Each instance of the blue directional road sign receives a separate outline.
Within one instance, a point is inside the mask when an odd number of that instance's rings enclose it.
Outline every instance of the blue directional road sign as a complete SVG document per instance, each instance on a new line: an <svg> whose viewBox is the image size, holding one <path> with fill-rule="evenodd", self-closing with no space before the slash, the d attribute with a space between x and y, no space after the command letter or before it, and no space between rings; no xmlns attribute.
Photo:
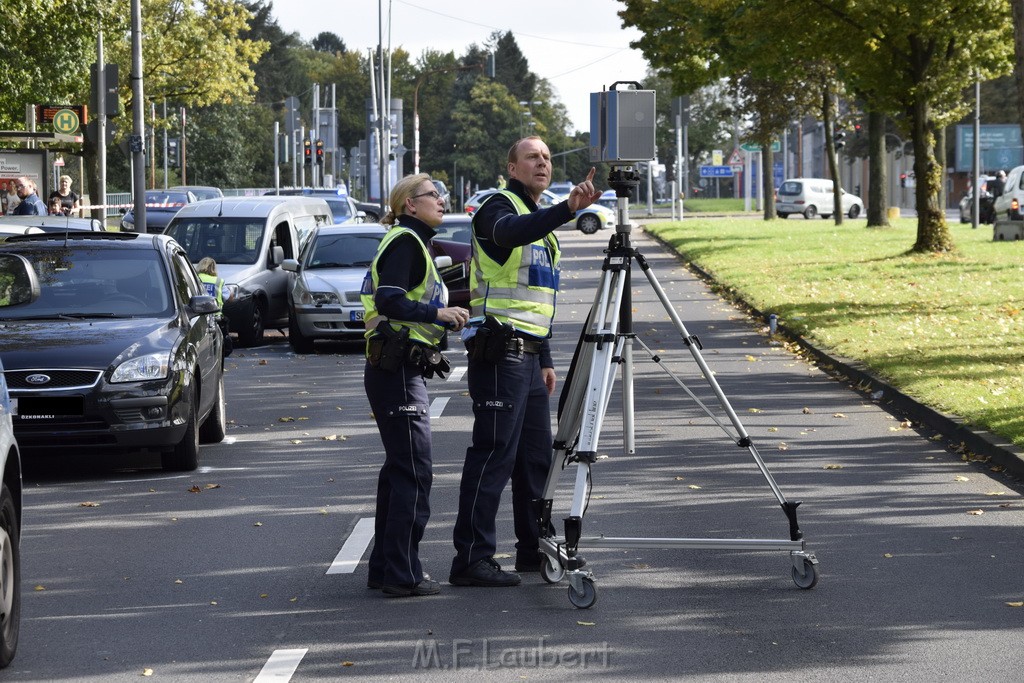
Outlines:
<svg viewBox="0 0 1024 683"><path fill-rule="evenodd" d="M706 165L699 166L700 177L704 178L733 177L733 170L730 166L724 165L720 166Z"/></svg>

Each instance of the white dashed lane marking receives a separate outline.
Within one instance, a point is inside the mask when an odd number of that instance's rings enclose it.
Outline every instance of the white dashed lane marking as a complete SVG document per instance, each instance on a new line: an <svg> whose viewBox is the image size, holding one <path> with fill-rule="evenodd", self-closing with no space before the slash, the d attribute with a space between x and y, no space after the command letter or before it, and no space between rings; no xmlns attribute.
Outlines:
<svg viewBox="0 0 1024 683"><path fill-rule="evenodd" d="M350 574L354 572L356 567L374 535L374 518L361 518L357 523L351 534L334 560L327 572L328 575L335 574Z"/></svg>
<svg viewBox="0 0 1024 683"><path fill-rule="evenodd" d="M308 649L285 649L283 650L275 650L254 680L254 683L286 682L291 679L303 657L307 653Z"/></svg>

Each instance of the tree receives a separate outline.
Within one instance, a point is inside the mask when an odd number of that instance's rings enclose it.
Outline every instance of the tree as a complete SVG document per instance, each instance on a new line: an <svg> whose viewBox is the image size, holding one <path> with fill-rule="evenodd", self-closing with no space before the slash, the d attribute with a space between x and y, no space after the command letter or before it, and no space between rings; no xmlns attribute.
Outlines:
<svg viewBox="0 0 1024 683"><path fill-rule="evenodd" d="M313 39L312 44L313 49L317 51L336 55L346 53L347 49L344 42L337 34L330 32L321 32Z"/></svg>
<svg viewBox="0 0 1024 683"><path fill-rule="evenodd" d="M452 113L458 156L459 170L469 178L479 180L496 178L497 174L504 172L507 161L507 151L511 143L509 132L518 128L518 100L502 85L484 78L479 80L471 92L469 101L459 101Z"/></svg>

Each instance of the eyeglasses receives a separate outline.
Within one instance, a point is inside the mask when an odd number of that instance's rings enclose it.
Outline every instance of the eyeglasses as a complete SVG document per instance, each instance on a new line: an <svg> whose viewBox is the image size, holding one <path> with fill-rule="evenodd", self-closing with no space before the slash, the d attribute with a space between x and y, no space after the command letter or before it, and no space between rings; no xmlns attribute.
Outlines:
<svg viewBox="0 0 1024 683"><path fill-rule="evenodd" d="M430 191L430 192L413 195L411 198L412 199L423 197L427 197L428 196L437 201L440 198L440 194L436 191Z"/></svg>

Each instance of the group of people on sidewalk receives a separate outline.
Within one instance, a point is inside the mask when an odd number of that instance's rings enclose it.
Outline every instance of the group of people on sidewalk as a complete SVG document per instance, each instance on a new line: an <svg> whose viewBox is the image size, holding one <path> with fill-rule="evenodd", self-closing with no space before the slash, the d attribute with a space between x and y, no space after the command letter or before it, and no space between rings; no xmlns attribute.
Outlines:
<svg viewBox="0 0 1024 683"><path fill-rule="evenodd" d="M24 176L0 184L0 201L2 201L3 215L72 215L80 209L80 196L71 190L72 178L67 175L61 175L58 189L49 194L48 203L44 203L38 195L38 189L34 180Z"/></svg>
<svg viewBox="0 0 1024 683"><path fill-rule="evenodd" d="M429 497L432 479L431 432L426 378L445 375L450 368L439 347L450 329L461 334L468 356L468 385L474 413L472 439L465 456L453 539L455 550L448 581L453 586L517 586L520 575L506 570L495 560L497 545L496 520L501 494L511 479L516 551L515 572L538 572L544 559L538 549L541 530L533 501L542 497L550 466L552 439L549 399L557 383L549 345L559 283L560 247L554 231L601 196L593 185L594 170L560 203L542 210L536 204L551 181L551 155L547 146L538 136L517 140L508 151L508 186L489 197L473 216L470 310L448 306L448 292L426 246L444 219L444 203L427 174L410 175L395 183L383 223L389 226L361 288L367 341L364 386L386 453L378 479L374 543L369 560L368 587L396 597L433 595L441 585L422 570L418 548L430 515Z"/></svg>

